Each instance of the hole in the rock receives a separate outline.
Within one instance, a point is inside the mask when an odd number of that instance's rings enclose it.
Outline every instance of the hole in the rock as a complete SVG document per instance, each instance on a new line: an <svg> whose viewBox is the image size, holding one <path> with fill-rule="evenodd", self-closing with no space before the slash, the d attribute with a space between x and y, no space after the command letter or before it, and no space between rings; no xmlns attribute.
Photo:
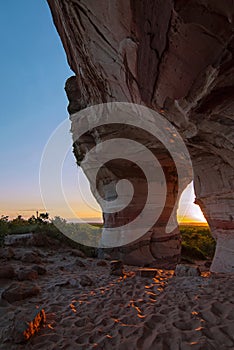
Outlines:
<svg viewBox="0 0 234 350"><path fill-rule="evenodd" d="M180 199L179 206L177 213L177 218L179 223L182 224L201 224L208 225L206 220L203 214L201 209L198 205L194 203L195 199L194 186L192 181L185 189L182 194Z"/></svg>
<svg viewBox="0 0 234 350"><path fill-rule="evenodd" d="M182 194L180 200L179 206L177 214L177 218L179 223L182 240L182 249L181 253L182 257L182 262L188 263L192 263L200 261L201 266L205 268L209 268L215 252L216 243L214 239L211 234L209 226L200 208L197 204L194 204L195 197L193 185L192 181L186 188Z"/></svg>

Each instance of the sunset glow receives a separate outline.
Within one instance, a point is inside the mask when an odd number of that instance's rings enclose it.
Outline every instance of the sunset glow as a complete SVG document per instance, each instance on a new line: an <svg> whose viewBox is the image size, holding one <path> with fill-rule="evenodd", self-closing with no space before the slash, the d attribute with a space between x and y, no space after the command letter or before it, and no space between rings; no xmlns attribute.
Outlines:
<svg viewBox="0 0 234 350"><path fill-rule="evenodd" d="M68 220L69 221L78 221L83 220L89 222L102 222L102 213L100 208L93 196L89 188L88 180L81 173L79 176L79 185L77 190L77 175L73 172L78 170L74 167L70 168L69 185L64 191L70 211L63 208L56 201L56 197L53 207L49 208L45 207L42 200L30 200L30 196L21 201L20 198L8 202L7 205L2 203L1 208L1 215L7 215L11 218L21 215L26 218L36 214L36 211L43 212L47 211L50 215L50 217L59 216ZM207 224L206 220L199 206L194 203L195 196L192 184L190 184L185 190L181 197L179 207L177 213L178 222L181 224L187 224L191 223L198 224ZM66 181L65 187L69 184Z"/></svg>

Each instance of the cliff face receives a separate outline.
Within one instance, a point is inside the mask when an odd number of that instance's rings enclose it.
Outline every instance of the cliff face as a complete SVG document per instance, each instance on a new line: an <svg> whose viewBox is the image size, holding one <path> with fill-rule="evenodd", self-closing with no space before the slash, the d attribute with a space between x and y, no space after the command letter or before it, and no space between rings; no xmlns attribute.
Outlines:
<svg viewBox="0 0 234 350"><path fill-rule="evenodd" d="M193 165L196 199L202 210L217 241L217 250L210 270L217 272L234 272L234 120L234 88L233 83L234 71L233 60L234 40L232 35L233 23L233 2L229 0L222 2L218 0L165 1L157 0L120 0L116 1L48 0L54 22L63 43L69 65L77 76L68 80L66 90L70 102L69 111L71 115L82 109L99 103L117 101L132 102L146 106L160 113L177 128L188 148ZM167 199L163 214L155 226L143 237L133 245L123 247L116 251L129 262L151 263L155 261L167 261L176 262L180 252L180 242L177 228L168 234L165 229L169 217L177 212L172 210L176 205L182 188L178 190L175 165L170 157L157 142L153 142L147 134L135 132L135 140L151 146L156 157L163 160L162 165L167 182ZM120 225L138 214L144 197L143 182L143 174L134 172L132 165L119 161L105 166L99 176L97 189L101 191L104 198L109 199L115 194L115 185L119 179L126 177L135 184L136 194L134 203L121 215L107 213L104 217L106 227ZM122 137L131 133L128 128L121 134L119 128L106 126L89 132L74 144L74 152L78 161L82 160L89 149L116 134ZM75 118L71 118L74 134L76 125ZM187 184L189 176L185 176L184 189Z"/></svg>

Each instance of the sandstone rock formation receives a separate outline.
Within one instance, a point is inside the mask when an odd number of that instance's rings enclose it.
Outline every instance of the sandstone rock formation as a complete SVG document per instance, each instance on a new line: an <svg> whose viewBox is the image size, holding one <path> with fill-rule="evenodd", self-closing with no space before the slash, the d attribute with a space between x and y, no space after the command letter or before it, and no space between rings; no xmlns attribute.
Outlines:
<svg viewBox="0 0 234 350"><path fill-rule="evenodd" d="M16 301L20 301L37 295L40 293L40 288L36 285L31 282L27 281L23 282L13 282L8 288L4 290L2 294L2 298L6 300L10 303L12 303Z"/></svg>
<svg viewBox="0 0 234 350"><path fill-rule="evenodd" d="M62 41L69 64L76 76L67 81L66 90L70 102L68 111L71 115L88 106L113 101L132 102L146 106L164 115L177 129L185 142L190 153L193 165L196 199L202 210L217 241L217 249L210 271L219 272L234 272L234 173L233 118L234 104L233 100L234 92L233 79L234 75L233 58L234 41L232 33L233 25L233 2L229 0L222 2L215 0L168 0L164 1L158 0L102 0L96 1L72 0L48 0L54 22ZM137 133L136 137L142 141L145 145L149 144L155 155L162 160L162 166L168 182L167 199L163 214L155 227L144 237L134 245L122 247L121 255L131 262L177 261L180 251L178 228L167 234L165 229L167 221L172 213L172 207L177 205L179 196L175 165L170 156L156 143L152 145L149 135ZM144 190L142 182L143 175L135 172L131 164L120 161L107 164L100 175L97 187L107 199L115 195L114 187L118 180L126 176L140 192L136 191L135 201L125 213L104 215L105 227L121 225L124 220L130 220L138 214L143 201L140 193ZM120 132L119 127L103 127L85 134L74 146L74 152L79 165L89 149L116 133ZM75 119L71 118L74 133ZM129 135L130 130L125 129L125 133Z"/></svg>
<svg viewBox="0 0 234 350"><path fill-rule="evenodd" d="M45 324L46 320L46 315L44 309L38 307L38 306L34 309L18 309L16 314L14 318L14 326L12 332L12 337L14 340L16 344L21 344L26 343L26 341L30 339L33 335L39 331L41 327Z"/></svg>

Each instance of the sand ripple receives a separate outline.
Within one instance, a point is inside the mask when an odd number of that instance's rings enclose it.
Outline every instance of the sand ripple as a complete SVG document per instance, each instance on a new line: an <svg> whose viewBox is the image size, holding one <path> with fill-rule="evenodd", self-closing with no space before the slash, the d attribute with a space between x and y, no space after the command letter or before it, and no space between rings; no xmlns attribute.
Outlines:
<svg viewBox="0 0 234 350"><path fill-rule="evenodd" d="M85 268L74 263L74 257L67 252L60 251L56 253L44 251L44 255L50 257L45 264L48 274L39 277L38 283L41 288L41 293L36 297L9 304L2 300L0 302L0 349L6 350L35 349L66 349L127 350L131 349L152 350L201 350L234 349L234 276L204 277L193 277L187 278L173 277L173 271L158 270L158 275L156 279L143 278L131 273L125 278L109 276L109 262L104 266L97 266L97 261L93 259L79 259L84 261ZM16 310L20 308L32 308L38 305L44 307L47 317L47 323L39 332L24 345L15 345L9 336ZM82 287L78 284L80 274L85 274L93 280L93 286ZM135 271L137 267L128 267L128 271ZM1 287L5 288L10 281L5 281ZM20 262L15 262L16 267Z"/></svg>

